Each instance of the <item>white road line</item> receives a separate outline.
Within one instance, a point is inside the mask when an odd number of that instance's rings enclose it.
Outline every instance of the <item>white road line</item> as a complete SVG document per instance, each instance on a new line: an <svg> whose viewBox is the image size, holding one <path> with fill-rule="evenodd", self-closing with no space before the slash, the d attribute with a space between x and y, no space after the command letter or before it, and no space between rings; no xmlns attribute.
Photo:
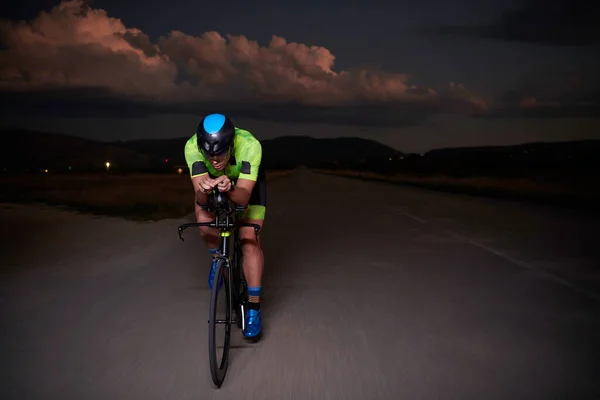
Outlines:
<svg viewBox="0 0 600 400"><path fill-rule="evenodd" d="M541 274L580 293L584 294L596 300L600 300L600 295L582 288L571 282L565 279L555 275L545 270L536 267L524 261L514 258L503 252L480 243L470 238L438 225L433 225L437 228L459 239L467 242L471 244L508 261L516 265ZM397 214L401 214L424 224L432 225L426 220L402 209L389 207L393 211Z"/></svg>
<svg viewBox="0 0 600 400"><path fill-rule="evenodd" d="M425 220L408 212L403 212L404 215L424 224L428 224L429 223Z"/></svg>
<svg viewBox="0 0 600 400"><path fill-rule="evenodd" d="M580 287L573 283L565 279L555 275L543 269L538 268L524 261L513 258L505 253L482 244L469 238L446 229L441 228L450 234L475 246L487 251L512 263L521 267L534 271L543 275L576 291L586 295L596 300L600 300L600 296L597 294Z"/></svg>
<svg viewBox="0 0 600 400"><path fill-rule="evenodd" d="M417 221L423 224L427 224L429 223L425 220L415 215L408 212L403 209L399 208L388 207L390 210L396 214L401 214Z"/></svg>

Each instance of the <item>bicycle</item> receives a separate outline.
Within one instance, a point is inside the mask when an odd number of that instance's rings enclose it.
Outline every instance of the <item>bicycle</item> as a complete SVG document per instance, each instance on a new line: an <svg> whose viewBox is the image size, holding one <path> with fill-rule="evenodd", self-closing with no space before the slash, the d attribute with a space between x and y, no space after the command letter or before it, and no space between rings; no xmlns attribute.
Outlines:
<svg viewBox="0 0 600 400"><path fill-rule="evenodd" d="M204 223L195 222L183 224L178 227L179 238L184 241L182 234L184 230L190 227L206 226L219 229L220 233L220 241L216 260L217 264L211 291L209 311L209 361L212 378L215 385L220 388L224 380L227 371L231 332L231 325L235 324L241 329L245 329L245 318L244 311L247 295L247 286L242 267L242 253L238 228L243 227L253 227L257 240L261 225L242 222L238 221L238 215L245 210L247 206L238 206L232 203L224 192L220 192L215 188L213 192L209 197L209 204L202 207L216 216L213 221ZM221 362L217 361L216 329L218 324L225 324L225 337ZM225 289L226 301L225 319L217 319L216 313L218 296L220 289ZM233 232L233 249L231 245L231 236ZM222 278L224 287L219 284ZM235 311L235 318L231 317Z"/></svg>

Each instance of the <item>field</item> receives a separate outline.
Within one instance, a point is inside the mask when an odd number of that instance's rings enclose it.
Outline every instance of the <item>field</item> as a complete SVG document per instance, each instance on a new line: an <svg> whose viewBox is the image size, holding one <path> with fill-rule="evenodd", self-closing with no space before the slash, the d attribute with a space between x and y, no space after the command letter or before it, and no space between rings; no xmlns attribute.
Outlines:
<svg viewBox="0 0 600 400"><path fill-rule="evenodd" d="M65 208L76 211L90 214L121 217L129 220L142 221L155 221L167 218L181 218L193 212L193 198L189 176L185 174L131 174L127 175L107 174L21 174L1 176L2 188L0 195L0 203L38 203ZM529 179L476 177L457 178L443 175L431 176L417 176L405 174L386 176L370 172L362 172L347 170L311 169L315 172L355 178L406 184L438 190L521 200L600 211L600 182L579 180L561 181L537 181ZM267 182L288 175L291 170L267 171Z"/></svg>
<svg viewBox="0 0 600 400"><path fill-rule="evenodd" d="M85 213L100 215L120 217L130 220L143 221L155 221L167 218L181 218L193 212L193 196L189 174L132 174L128 175L104 174L49 174L22 174L1 176L2 189L0 193L0 203L39 203L66 208ZM291 171L267 171L267 182L286 175Z"/></svg>
<svg viewBox="0 0 600 400"><path fill-rule="evenodd" d="M600 179L587 177L583 179L548 179L504 178L480 176L459 178L444 175L426 176L419 176L407 174L397 174L393 176L386 176L370 172L364 172L349 170L338 170L314 169L315 172L355 178L413 185L414 186L445 191L526 201L544 204L570 207L592 211L600 211Z"/></svg>

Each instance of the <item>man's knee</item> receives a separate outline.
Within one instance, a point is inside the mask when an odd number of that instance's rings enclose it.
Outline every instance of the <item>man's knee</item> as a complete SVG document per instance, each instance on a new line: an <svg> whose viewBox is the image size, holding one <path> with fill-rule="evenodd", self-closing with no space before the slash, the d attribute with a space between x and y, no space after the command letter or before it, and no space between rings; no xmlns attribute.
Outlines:
<svg viewBox="0 0 600 400"><path fill-rule="evenodd" d="M200 223L210 222L214 220L215 217L210 213L202 208L195 202L195 211L196 221ZM215 229L205 226L198 227L203 235L213 232L214 230Z"/></svg>
<svg viewBox="0 0 600 400"><path fill-rule="evenodd" d="M256 235L253 227L245 227L240 229L239 237L244 252L258 252L261 250L260 235L260 230L259 232L258 239ZM248 220L244 222L246 222L254 224L258 224L262 229L264 220Z"/></svg>
<svg viewBox="0 0 600 400"><path fill-rule="evenodd" d="M195 203L195 209L194 209L197 222L209 222L213 220L214 216L210 213L204 209L196 202Z"/></svg>

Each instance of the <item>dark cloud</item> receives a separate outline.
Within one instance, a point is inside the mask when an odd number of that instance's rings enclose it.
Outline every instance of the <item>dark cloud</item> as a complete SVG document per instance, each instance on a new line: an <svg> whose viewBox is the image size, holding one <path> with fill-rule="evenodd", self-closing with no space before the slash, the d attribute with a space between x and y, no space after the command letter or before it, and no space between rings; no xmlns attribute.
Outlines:
<svg viewBox="0 0 600 400"><path fill-rule="evenodd" d="M447 99L439 103L423 102L374 102L366 103L359 102L341 107L299 104L295 102L247 102L243 101L197 102L192 101L176 102L159 102L136 98L126 98L103 88L45 90L29 91L0 91L0 101L3 105L0 116L24 116L28 115L60 117L115 118L131 118L148 117L161 114L184 114L201 115L212 112L224 112L235 118L248 118L289 123L322 123L335 125L384 126L404 127L421 123L428 117L454 106L455 113L473 113L468 101L457 99Z"/></svg>
<svg viewBox="0 0 600 400"><path fill-rule="evenodd" d="M529 117L545 118L562 117L600 117L600 79L595 71L587 71L580 69L575 69L571 71L537 71L523 76L515 88L505 92L499 100L494 112L488 116L496 116L515 115Z"/></svg>
<svg viewBox="0 0 600 400"><path fill-rule="evenodd" d="M490 119L513 118L542 118L546 119L557 118L596 118L600 117L600 103L538 103L533 100L531 106L507 106L499 107L492 113L482 114L474 116L476 118Z"/></svg>
<svg viewBox="0 0 600 400"><path fill-rule="evenodd" d="M28 110L55 115L136 116L159 112L197 113L208 108L231 110L235 113L273 120L349 123L369 125L402 125L418 123L428 116L439 112L480 113L487 109L487 102L460 83L450 83L440 88L429 88L413 84L408 74L362 69L335 71L334 66L335 57L327 48L290 42L274 35L266 47L242 35L225 37L216 32L206 32L196 37L179 31L171 31L154 42L140 29L126 27L120 19L111 17L102 9L95 9L82 0L64 1L47 12L42 12L31 22L0 22L0 30L4 47L0 54L0 88L13 111Z"/></svg>
<svg viewBox="0 0 600 400"><path fill-rule="evenodd" d="M520 6L506 11L495 20L483 25L446 26L432 30L437 34L474 37L519 42L526 42L544 45L563 46L596 46L600 44L600 6L597 1L583 0L557 0L553 1L539 0L522 1ZM432 33L431 29L426 33Z"/></svg>
<svg viewBox="0 0 600 400"><path fill-rule="evenodd" d="M187 114L200 115L214 111L225 112L233 116L283 122L316 122L330 124L403 127L420 124L432 115L449 113L469 116L492 117L517 114L531 116L592 115L597 111L599 86L595 71L582 72L574 66L573 71L533 73L499 99L488 99L456 81L432 88L413 83L413 77L402 73L392 73L372 68L338 70L334 68L335 56L327 48L290 42L274 35L269 44L262 46L244 36L223 36L216 32L208 32L195 36L172 30L154 41L144 32L124 25L123 21L80 0L63 1L29 22L0 21L0 32L3 46L0 52L0 97L3 116L30 114L69 117L143 117L160 114ZM501 21L507 26L527 25L527 18L532 19L530 33L544 32L536 28L546 20L530 13L533 2L519 12L507 13ZM549 8L539 8L552 22L556 12ZM558 30L572 29L558 23Z"/></svg>

